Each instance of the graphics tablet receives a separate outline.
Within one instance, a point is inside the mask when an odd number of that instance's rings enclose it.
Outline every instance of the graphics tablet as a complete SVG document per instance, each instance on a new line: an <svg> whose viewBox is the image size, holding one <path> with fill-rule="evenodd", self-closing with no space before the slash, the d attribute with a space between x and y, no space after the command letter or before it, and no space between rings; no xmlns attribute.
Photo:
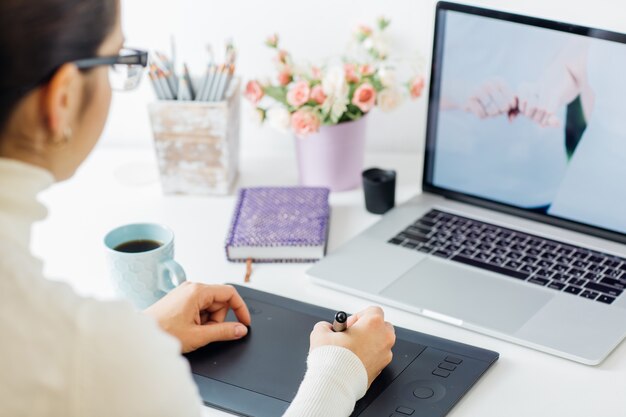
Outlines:
<svg viewBox="0 0 626 417"><path fill-rule="evenodd" d="M240 341L214 343L187 355L196 382L203 400L207 405L244 416L257 417L274 417L282 415L292 401L305 374L310 332L315 324L321 320L332 321L335 311L252 289L235 285L237 290L245 300L252 315L252 324L249 334ZM369 417L402 417L409 415L424 417L444 416L480 378L498 358L498 353L396 327L396 343L393 349L393 360L374 382L364 397L356 403L352 416ZM231 312L227 320L236 320Z"/></svg>

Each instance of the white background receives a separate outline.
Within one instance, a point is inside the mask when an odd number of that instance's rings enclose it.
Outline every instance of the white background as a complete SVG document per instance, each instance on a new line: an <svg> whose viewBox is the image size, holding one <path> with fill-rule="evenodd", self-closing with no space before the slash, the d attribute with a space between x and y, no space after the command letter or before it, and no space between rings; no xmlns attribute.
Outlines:
<svg viewBox="0 0 626 417"><path fill-rule="evenodd" d="M272 52L263 45L264 38L273 33L278 33L282 39L282 46L290 50L294 57L312 62L342 54L354 27L361 23L372 25L377 17L383 15L391 19L392 23L388 30L396 57L421 57L426 61L425 69L429 72L435 0L319 0L315 1L281 0L122 0L123 14L123 26L128 45L140 48L168 51L170 35L176 35L179 61L187 61L198 72L207 58L203 47L208 41L217 46L222 44L226 38L232 37L239 51L238 73L244 80L275 75L271 62ZM611 30L626 32L626 15L623 2L618 0L511 0L507 1L479 0L472 4L550 19L558 20ZM421 149L425 130L426 99L415 102L405 102L402 107L390 113L375 111L368 120L368 148L372 151L416 151ZM146 104L155 99L148 82L144 82L138 91L115 95L109 120L102 141L103 145L151 145L151 136ZM250 106L246 102L242 108L242 153L254 155L289 151L294 146L289 135L277 132L266 126L261 128L252 121Z"/></svg>

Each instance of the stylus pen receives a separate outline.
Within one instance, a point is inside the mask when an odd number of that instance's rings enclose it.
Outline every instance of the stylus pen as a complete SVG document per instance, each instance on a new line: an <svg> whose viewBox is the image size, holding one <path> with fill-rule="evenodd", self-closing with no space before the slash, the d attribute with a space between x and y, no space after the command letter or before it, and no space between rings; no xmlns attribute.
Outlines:
<svg viewBox="0 0 626 417"><path fill-rule="evenodd" d="M348 316L346 312L340 311L339 311L335 314L335 318L333 323L332 328L334 332L342 332L346 330L347 326L347 320Z"/></svg>

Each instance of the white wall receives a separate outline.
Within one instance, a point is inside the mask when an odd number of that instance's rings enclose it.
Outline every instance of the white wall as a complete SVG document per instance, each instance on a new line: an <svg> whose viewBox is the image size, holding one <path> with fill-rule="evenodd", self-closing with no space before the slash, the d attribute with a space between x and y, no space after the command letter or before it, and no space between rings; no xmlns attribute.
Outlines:
<svg viewBox="0 0 626 417"><path fill-rule="evenodd" d="M267 34L278 33L281 37L283 46L290 50L295 57L314 62L322 58L341 54L353 28L360 23L372 24L377 17L383 15L391 19L392 23L388 29L397 55L406 56L421 54L429 67L435 0L322 0L312 1L290 0L122 0L124 32L129 46L168 51L170 34L176 35L179 60L187 61L193 68L201 68L205 61L204 46L208 41L220 46L226 38L232 37L239 51L238 72L245 79L274 75L270 51L262 44ZM617 31L626 32L626 13L623 0L475 0L471 4ZM425 128L426 100L422 99L417 102L407 102L399 109L390 113L373 112L368 121L368 147L372 150L421 150ZM115 94L111 112L103 138L102 145L151 145L151 134L145 104L154 99L149 83L144 82L137 92ZM244 102L242 114L243 153L268 153L289 150L293 145L289 135L281 134L269 128L255 125L250 116L250 106Z"/></svg>

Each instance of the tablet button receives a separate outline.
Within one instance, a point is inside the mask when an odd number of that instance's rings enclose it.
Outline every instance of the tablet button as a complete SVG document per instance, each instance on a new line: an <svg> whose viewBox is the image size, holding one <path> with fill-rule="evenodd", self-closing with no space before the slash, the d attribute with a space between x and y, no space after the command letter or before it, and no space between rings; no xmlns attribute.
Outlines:
<svg viewBox="0 0 626 417"><path fill-rule="evenodd" d="M447 378L450 374L450 372L445 370L441 369L438 368L433 371L432 374L438 376L445 378Z"/></svg>
<svg viewBox="0 0 626 417"><path fill-rule="evenodd" d="M447 390L441 383L433 379L429 380L418 380L408 383L403 391L403 395L400 397L406 400L412 399L416 402L408 404L411 405L417 403L434 403L440 401L445 398Z"/></svg>
<svg viewBox="0 0 626 417"><path fill-rule="evenodd" d="M450 371L454 371L456 367L456 365L447 362L443 362L439 364L439 368Z"/></svg>
<svg viewBox="0 0 626 417"><path fill-rule="evenodd" d="M447 356L444 360L447 362L452 363L457 365L461 363L462 363L462 359L455 357L451 356Z"/></svg>
<svg viewBox="0 0 626 417"><path fill-rule="evenodd" d="M431 388L427 387L418 387L413 391L413 395L416 397L420 399L426 399L430 398L434 395L434 391Z"/></svg>
<svg viewBox="0 0 626 417"><path fill-rule="evenodd" d="M414 412L414 410L410 408L401 406L396 409L396 412L406 415L412 415Z"/></svg>

